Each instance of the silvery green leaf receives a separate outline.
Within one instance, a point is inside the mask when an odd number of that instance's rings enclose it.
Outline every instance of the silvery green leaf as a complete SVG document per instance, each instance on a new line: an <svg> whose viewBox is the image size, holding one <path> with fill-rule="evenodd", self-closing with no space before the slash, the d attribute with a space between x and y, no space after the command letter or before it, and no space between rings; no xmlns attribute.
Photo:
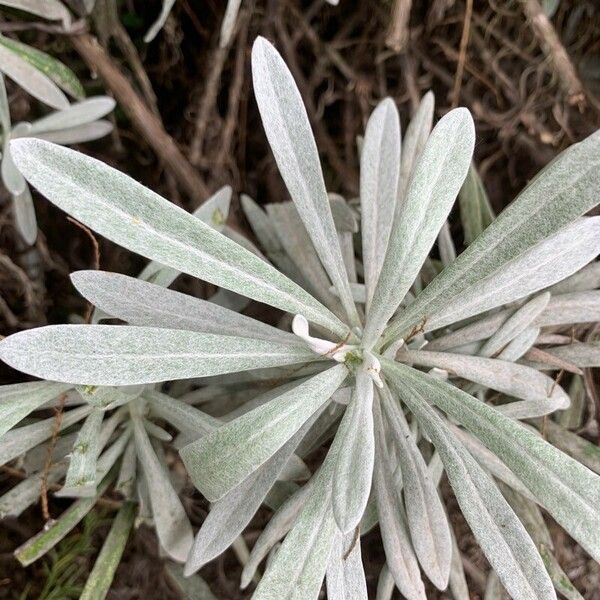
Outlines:
<svg viewBox="0 0 600 600"><path fill-rule="evenodd" d="M101 410L111 410L125 404L138 397L143 391L143 386L115 387L86 385L84 386L76 386L77 394L87 403Z"/></svg>
<svg viewBox="0 0 600 600"><path fill-rule="evenodd" d="M222 232L229 213L232 190L230 186L224 186L200 205L192 214L201 221L217 231ZM156 261L150 261L145 267L137 278L165 287L169 287L181 273L176 269L168 267Z"/></svg>
<svg viewBox="0 0 600 600"><path fill-rule="evenodd" d="M328 600L368 600L366 581L361 556L361 546L360 541L353 532L344 536L339 530L335 534L327 566L326 579Z"/></svg>
<svg viewBox="0 0 600 600"><path fill-rule="evenodd" d="M504 600L506 596L505 590L499 577L496 572L492 570L488 573L487 578L486 585L484 593L483 600Z"/></svg>
<svg viewBox="0 0 600 600"><path fill-rule="evenodd" d="M254 43L252 53L252 68L254 91L265 131L281 174L316 250L332 282L338 291L343 306L353 326L361 324L350 292L349 284L338 240L316 146L304 105L293 78L282 58L266 39L258 37Z"/></svg>
<svg viewBox="0 0 600 600"><path fill-rule="evenodd" d="M105 325L55 325L20 332L0 341L0 358L13 367L38 377L88 385L130 385L213 375L256 368L295 364L314 360L316 355L308 348L255 339L158 328Z"/></svg>
<svg viewBox="0 0 600 600"><path fill-rule="evenodd" d="M297 267L286 253L282 246L275 228L273 224L264 211L253 199L243 193L240 198L241 207L250 224L251 228L269 259L275 265L284 273L297 283L304 285L304 280Z"/></svg>
<svg viewBox="0 0 600 600"><path fill-rule="evenodd" d="M111 122L106 120L99 120L94 122L67 129L45 133L41 133L35 136L38 139L63 145L69 145L82 143L99 139L107 135L113 130L113 126Z"/></svg>
<svg viewBox="0 0 600 600"><path fill-rule="evenodd" d="M528 367L500 360L441 352L417 351L401 350L397 356L403 362L411 363L416 365L442 369L449 371L452 375L463 378L523 400L540 401L545 402L555 410L561 408L567 408L570 403L570 399L564 390L551 378Z"/></svg>
<svg viewBox="0 0 600 600"><path fill-rule="evenodd" d="M308 285L313 294L331 310L340 316L341 309L338 296L330 291L330 280L316 252L295 206L293 202L268 204L266 208L268 216L273 224L281 245L285 250L299 272Z"/></svg>
<svg viewBox="0 0 600 600"><path fill-rule="evenodd" d="M3 465L24 453L35 446L52 437L55 427L55 417L50 418L28 425L12 429L4 434L0 439L0 465ZM87 406L83 406L64 413L60 426L59 431L63 430L84 418L92 411L92 407Z"/></svg>
<svg viewBox="0 0 600 600"><path fill-rule="evenodd" d="M186 563L185 571L186 575L193 573L225 551L243 531L257 511L272 487L280 476L299 442L318 416L314 414L293 437L265 463L218 501L213 504L196 537Z"/></svg>
<svg viewBox="0 0 600 600"><path fill-rule="evenodd" d="M2 181L10 193L14 196L21 196L25 192L27 185L25 180L14 163L9 147L10 135L4 135L4 142L1 166L1 171Z"/></svg>
<svg viewBox="0 0 600 600"><path fill-rule="evenodd" d="M576 292L582 292L595 289L600 287L600 261L595 261L584 267L579 271L564 280L553 285L547 290L554 296Z"/></svg>
<svg viewBox="0 0 600 600"><path fill-rule="evenodd" d="M543 312L533 322L533 326L540 327L587 322L592 322L600 320L600 291L594 290L561 294L557 296L552 296ZM505 309L489 316L478 319L474 322L453 332L443 335L429 343L428 348L432 350L445 350L488 338L493 335L514 312L514 309Z"/></svg>
<svg viewBox="0 0 600 600"><path fill-rule="evenodd" d="M511 315L494 334L488 339L479 352L479 355L488 357L497 355L504 347L531 324L547 306L550 299L550 294L545 292L528 301Z"/></svg>
<svg viewBox="0 0 600 600"><path fill-rule="evenodd" d="M191 577L185 577L181 566L174 563L166 563L166 570L169 580L172 585L181 596L181 600L218 600L212 593L209 586L203 578L198 575Z"/></svg>
<svg viewBox="0 0 600 600"><path fill-rule="evenodd" d="M460 214L465 240L465 245L471 244L491 223L494 219L494 215L486 192L480 177L473 163L472 163L469 169L467 176L459 193L459 200Z"/></svg>
<svg viewBox="0 0 600 600"><path fill-rule="evenodd" d="M571 344L548 349L546 352L559 359L567 361L581 368L596 367L600 366L600 342L591 342L587 343L575 342ZM545 368L553 368L547 366Z"/></svg>
<svg viewBox="0 0 600 600"><path fill-rule="evenodd" d="M475 135L473 121L468 109L460 108L447 113L438 123L429 137L413 171L405 200L401 206L393 228L384 262L367 318L363 340L367 348L373 346L416 278L441 228L449 213L468 168L472 155Z"/></svg>
<svg viewBox="0 0 600 600"><path fill-rule="evenodd" d="M79 292L94 305L109 315L138 326L167 327L173 329L246 337L298 346L305 344L296 336L210 302L167 289L155 284L115 273L89 270L71 273L71 280Z"/></svg>
<svg viewBox="0 0 600 600"><path fill-rule="evenodd" d="M40 497L40 491L45 474L41 472L37 472L21 481L11 488L0 497L0 520L9 517L17 518L29 507L39 501ZM58 483L65 475L68 465L64 462L57 463L55 458L55 461L46 475L45 479L48 486Z"/></svg>
<svg viewBox="0 0 600 600"><path fill-rule="evenodd" d="M180 453L193 483L210 502L221 498L263 464L293 436L311 416L323 406L348 375L345 365L337 365L313 377L290 391L226 424L195 442L181 449Z"/></svg>
<svg viewBox="0 0 600 600"><path fill-rule="evenodd" d="M242 572L240 587L244 590L256 575L259 565L267 556L271 550L288 532L292 527L303 507L316 481L314 477L287 499L271 518L261 532L254 545Z"/></svg>
<svg viewBox="0 0 600 600"><path fill-rule="evenodd" d="M554 548L552 539L541 512L535 503L523 497L507 486L501 484L500 488L503 494L525 527L535 543L556 589L560 594L569 600L584 600L578 592L560 566L553 553Z"/></svg>
<svg viewBox="0 0 600 600"><path fill-rule="evenodd" d="M411 544L404 516L401 511L401 504L400 493L389 473L393 473L395 465L391 459L387 444L383 418L379 400L375 398L373 405L375 437L374 487L379 517L381 534L386 557L387 564L396 585L402 594L409 600L425 600L426 596L423 582L421 578L418 562Z"/></svg>
<svg viewBox="0 0 600 600"><path fill-rule="evenodd" d="M391 325L386 333L386 341L400 337L423 319L438 312L450 301L477 282L501 270L528 249L557 232L595 206L598 201L596 192L600 178L600 132L596 132L581 142L570 147L533 179L515 201L501 213L475 241L417 297L416 301Z"/></svg>
<svg viewBox="0 0 600 600"><path fill-rule="evenodd" d="M452 238L448 221L446 220L443 224L438 235L438 249L440 254L440 258L443 265L445 267L452 263L456 258L456 249Z"/></svg>
<svg viewBox="0 0 600 600"><path fill-rule="evenodd" d="M308 319L344 337L348 328L305 291L256 256L226 238L199 220L123 174L95 160L68 149L39 140L19 139L11 143L13 156L19 168L36 188L54 203L80 221L111 240L174 269L202 278L211 283L296 314L302 314Z"/></svg>
<svg viewBox="0 0 600 600"><path fill-rule="evenodd" d="M408 126L402 144L400 176L398 190L398 200L396 209L397 215L402 205L406 198L406 194L410 181L411 175L424 147L431 130L433 121L434 107L435 99L433 93L429 90L421 100L417 109Z"/></svg>
<svg viewBox="0 0 600 600"><path fill-rule="evenodd" d="M48 381L40 381L0 386L0 438L29 414L68 390L70 386L64 384Z"/></svg>
<svg viewBox="0 0 600 600"><path fill-rule="evenodd" d="M96 462L101 449L99 435L104 415L103 411L96 409L88 415L79 432L70 456L69 467L63 488L56 494L65 497L91 497L96 495Z"/></svg>
<svg viewBox="0 0 600 600"><path fill-rule="evenodd" d="M334 445L336 449L337 459L334 469L332 484L332 499L333 513L338 527L343 534L347 534L357 527L362 517L370 494L374 461L373 406L373 380L365 369L359 369L356 374L356 381L352 396L335 436Z"/></svg>
<svg viewBox="0 0 600 600"><path fill-rule="evenodd" d="M145 428L148 435L157 440L165 442L169 442L173 440L173 436L164 429L151 421L143 419L144 428Z"/></svg>
<svg viewBox="0 0 600 600"><path fill-rule="evenodd" d="M353 208L348 203L343 196L329 191L328 195L334 223L338 234L343 233L358 233L359 227L357 216Z"/></svg>
<svg viewBox="0 0 600 600"><path fill-rule="evenodd" d="M62 20L65 27L71 22L70 14L66 7L58 0L44 0L44 2L39 2L39 0L0 0L0 5L2 5L24 11L49 20Z"/></svg>
<svg viewBox="0 0 600 600"><path fill-rule="evenodd" d="M452 299L448 299L440 309L432 313L424 326L427 332L496 307L519 299L537 291L575 272L592 260L600 251L600 216L580 219L526 250L516 258L496 269L494 273L476 282Z"/></svg>
<svg viewBox="0 0 600 600"><path fill-rule="evenodd" d="M444 590L448 584L452 552L452 545L449 525L444 508L422 455L416 444L402 410L385 387L380 394L383 412L389 425L390 438L395 443L399 464L402 474L404 502L409 530L414 551L426 575L438 589Z"/></svg>
<svg viewBox="0 0 600 600"><path fill-rule="evenodd" d="M113 110L116 104L113 98L106 96L97 96L80 101L72 104L66 109L52 113L33 122L29 131L30 135L34 136L45 133L60 131L66 129L72 129L82 125L85 125L102 118Z"/></svg>
<svg viewBox="0 0 600 600"><path fill-rule="evenodd" d="M470 433L450 423L449 424L450 429L459 440L469 451L481 466L496 479L506 484L530 500L537 501L529 490L507 466L492 452L475 437Z"/></svg>
<svg viewBox="0 0 600 600"><path fill-rule="evenodd" d="M135 519L136 509L136 504L132 502L125 502L119 510L111 525L108 533L80 596L80 600L104 600L109 592L117 568L120 562Z"/></svg>
<svg viewBox="0 0 600 600"><path fill-rule="evenodd" d="M66 109L69 105L68 100L54 82L48 77L28 62L4 46L0 44L0 70L7 76L35 98L55 109Z"/></svg>
<svg viewBox="0 0 600 600"><path fill-rule="evenodd" d="M392 363L384 359L382 363L387 374L400 377L404 390L409 385L417 389L430 401L474 434L508 466L534 495L539 503L594 557L600 557L600 540L594 532L600 529L600 478L587 468L558 450L517 422L504 416L497 410L483 403L453 386L398 363Z"/></svg>
<svg viewBox="0 0 600 600"><path fill-rule="evenodd" d="M96 485L98 486L100 483L121 457L127 446L131 438L131 427L127 427L119 436L99 457L96 464Z"/></svg>
<svg viewBox="0 0 600 600"><path fill-rule="evenodd" d="M49 522L45 528L14 551L14 556L22 566L28 566L43 556L70 533L95 506L98 498L107 491L112 479L112 474L105 478L99 486L95 497L78 499L56 519Z"/></svg>
<svg viewBox="0 0 600 600"><path fill-rule="evenodd" d="M527 353L536 342L540 334L541 329L536 327L528 327L513 338L497 356L498 359L511 362L515 362L520 359L523 355Z"/></svg>
<svg viewBox="0 0 600 600"><path fill-rule="evenodd" d="M595 444L572 432L551 420L548 419L544 426L545 433L549 442L557 447L583 464L596 473L600 475L600 447Z"/></svg>
<svg viewBox="0 0 600 600"><path fill-rule="evenodd" d="M148 401L152 414L163 419L181 431L192 434L197 438L216 429L221 424L219 420L179 400L154 390L149 390L144 393L144 398Z"/></svg>
<svg viewBox="0 0 600 600"><path fill-rule="evenodd" d="M449 581L449 588L452 593L454 600L470 600L470 596L462 560L462 554L459 548L454 531L450 528L452 543L452 551L450 572Z"/></svg>
<svg viewBox="0 0 600 600"><path fill-rule="evenodd" d="M397 200L400 169L400 123L397 109L392 98L387 98L380 102L369 118L365 133L363 148L360 159L360 179L362 254L365 273L365 283L367 291L367 311L372 298L383 263L393 223Z"/></svg>
<svg viewBox="0 0 600 600"><path fill-rule="evenodd" d="M385 562L379 574L376 596L376 600L392 600L392 595L396 587L393 577L386 563Z"/></svg>
<svg viewBox="0 0 600 600"><path fill-rule="evenodd" d="M252 243L246 236L239 232L235 229L226 224L224 224L221 230L224 235L235 242L242 247L251 252L260 258L264 261L268 263L268 259L263 255L259 248Z"/></svg>
<svg viewBox="0 0 600 600"><path fill-rule="evenodd" d="M253 595L253 600L290 600L294 599L317 600L325 573L336 527L331 508L331 478L336 454L330 451L319 471L315 475L316 481L292 529L277 552Z"/></svg>
<svg viewBox="0 0 600 600"><path fill-rule="evenodd" d="M226 7L225 12L221 26L219 40L219 48L226 48L229 44L235 31L237 17L241 3L241 0L228 0Z"/></svg>
<svg viewBox="0 0 600 600"><path fill-rule="evenodd" d="M521 523L502 496L493 482L444 424L441 418L427 402L412 382L400 377L399 373L389 368L386 360L386 375L391 378L402 399L407 405L440 454L449 480L462 512L487 558L508 591L513 597L544 600L556 597L553 587L535 546ZM440 381L430 378L434 382Z"/></svg>
<svg viewBox="0 0 600 600"><path fill-rule="evenodd" d="M147 43L151 42L157 35L164 26L171 11L175 3L175 0L162 0L162 5L160 13L156 21L152 25L145 35L144 38L144 42Z"/></svg>
<svg viewBox="0 0 600 600"><path fill-rule="evenodd" d="M173 487L167 472L154 451L150 440L141 420L133 415L134 432L137 454L146 479L157 533L161 546L173 560L185 562L193 542L193 535L192 528L177 493Z"/></svg>
<svg viewBox="0 0 600 600"><path fill-rule="evenodd" d="M73 97L80 99L85 96L85 92L75 73L67 66L52 56L33 47L22 43L17 40L0 35L0 45L16 55L46 77L60 88Z"/></svg>
<svg viewBox="0 0 600 600"><path fill-rule="evenodd" d="M20 234L28 245L33 245L37 237L37 221L31 193L26 183L23 192L13 196L13 207L16 227Z"/></svg>
<svg viewBox="0 0 600 600"><path fill-rule="evenodd" d="M117 480L115 486L115 491L122 495L125 499L130 500L135 499L135 491L134 486L136 481L137 459L135 443L133 437L128 443L123 454Z"/></svg>

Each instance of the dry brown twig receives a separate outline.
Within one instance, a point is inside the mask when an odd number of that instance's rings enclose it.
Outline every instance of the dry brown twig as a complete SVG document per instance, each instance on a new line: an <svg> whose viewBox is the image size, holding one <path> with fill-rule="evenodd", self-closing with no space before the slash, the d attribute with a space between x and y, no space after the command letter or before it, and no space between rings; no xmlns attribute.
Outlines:
<svg viewBox="0 0 600 600"><path fill-rule="evenodd" d="M408 43L410 35L409 28L410 15L412 6L412 0L396 0L392 12L392 18L388 32L385 41L386 46L396 53L402 52L406 47Z"/></svg>
<svg viewBox="0 0 600 600"><path fill-rule="evenodd" d="M180 150L173 139L165 130L161 121L148 107L135 91L130 83L96 39L88 33L71 36L71 42L91 70L98 73L118 101L121 107L131 120L134 126L144 138L190 198L194 206L198 206L209 196L209 191L205 183Z"/></svg>

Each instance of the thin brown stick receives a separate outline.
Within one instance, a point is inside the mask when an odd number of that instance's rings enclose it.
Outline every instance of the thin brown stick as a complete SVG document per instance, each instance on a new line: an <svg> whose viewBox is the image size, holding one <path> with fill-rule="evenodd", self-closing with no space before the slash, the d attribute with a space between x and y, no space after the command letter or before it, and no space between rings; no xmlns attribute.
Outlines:
<svg viewBox="0 0 600 600"><path fill-rule="evenodd" d="M586 96L583 85L577 74L574 66L553 25L544 12L538 0L521 0L525 14L531 25L532 29L540 44L545 55L551 62L562 87L567 95L567 100L570 105L577 106L582 112L586 105Z"/></svg>
<svg viewBox="0 0 600 600"><path fill-rule="evenodd" d="M42 512L45 521L50 521L50 515L48 505L48 476L51 468L54 448L59 434L63 416L63 411L67 395L62 393L58 404L55 408L55 417L51 440L48 446L46 456L41 482L40 491L40 497Z"/></svg>
<svg viewBox="0 0 600 600"><path fill-rule="evenodd" d="M473 0L466 0L464 21L463 26L459 49L459 57L451 97L451 105L453 108L457 107L460 99L460 93L464 71L467 50L473 9Z"/></svg>
<svg viewBox="0 0 600 600"><path fill-rule="evenodd" d="M128 80L119 69L94 37L88 34L70 36L73 46L82 57L92 71L97 72L118 101L123 110L131 120L135 128L144 138L190 198L194 206L198 206L209 196L209 191L204 181L188 161L180 150L171 136L166 132L160 119L149 109L136 92Z"/></svg>
<svg viewBox="0 0 600 600"><path fill-rule="evenodd" d="M67 220L83 230L90 240L91 241L94 255L94 261L93 266L94 270L100 270L100 250L98 242L96 238L90 229L75 219L67 215ZM91 322L94 306L91 302L89 302L84 316L85 322L89 324Z"/></svg>

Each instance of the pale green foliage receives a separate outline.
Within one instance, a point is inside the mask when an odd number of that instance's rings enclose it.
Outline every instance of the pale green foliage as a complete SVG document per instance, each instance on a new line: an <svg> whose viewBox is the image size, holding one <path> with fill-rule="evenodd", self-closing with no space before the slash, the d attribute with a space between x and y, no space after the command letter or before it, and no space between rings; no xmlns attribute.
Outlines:
<svg viewBox="0 0 600 600"><path fill-rule="evenodd" d="M545 169L495 221L492 215L471 162L475 137L472 118L464 107L449 112L432 128L433 96L425 96L401 144L398 115L390 99L385 99L370 118L363 148L360 208L328 193L308 119L291 74L273 47L261 37L253 49L254 86L267 137L293 202L263 210L246 197L241 202L265 254L246 242L238 244L220 218L211 220L211 209L189 215L126 176L94 160L38 139L13 142L15 165L48 199L99 233L152 260L139 279L99 272L74 274L74 283L97 307L96 321L115 316L129 325L53 326L19 333L0 342L0 358L27 373L75 385L85 404L64 414L70 425L87 418L80 437L95 423L94 410L115 411L101 426L95 483L97 493L113 480L131 496L134 478L140 519L153 519L162 549L192 574L234 542L263 502L276 512L253 548L241 581L248 586L265 556L271 557L254 595L256 599L317 598L325 576L331 598L366 598L366 588L361 566L360 536L379 523L387 566L380 579L380 598L388 598L394 584L409 600L426 598L422 571L440 591L449 586L460 599L467 593L457 548L437 487L444 471L469 525L494 570L489 589L503 587L514 597L547 600L566 589L555 560L542 548L539 517L533 530L518 502L498 489L497 480L530 502L528 515L542 507L596 559L600 558L600 481L597 460L583 457L589 449L577 435L561 436L564 453L520 422L569 408L570 397L545 371L566 369L574 373L600 363L597 340L575 341L562 334L573 324L597 320L600 308L598 267L591 262L600 250L599 217L581 217L599 201L600 133L570 148ZM175 442L192 481L213 506L195 539L167 470L161 443L171 439L165 423L180 431ZM291 334L286 316L280 331L215 303L232 303L231 291L293 314ZM7 432L0 440L0 456L9 461L48 439L52 422L41 421ZM182 271L224 288L206 302L165 289ZM468 248L456 258L446 220L461 189ZM29 561L40 555L93 505L94 499L80 498L52 535L44 536ZM302 459L333 438L325 459L303 488L295 484L311 475ZM6 429L41 405L41 396L16 413L7 394ZM192 378L171 383L168 396L153 388L156 382ZM208 205L229 206L228 191ZM73 463L72 468L90 472L92 462ZM442 262L429 256L437 239Z"/></svg>

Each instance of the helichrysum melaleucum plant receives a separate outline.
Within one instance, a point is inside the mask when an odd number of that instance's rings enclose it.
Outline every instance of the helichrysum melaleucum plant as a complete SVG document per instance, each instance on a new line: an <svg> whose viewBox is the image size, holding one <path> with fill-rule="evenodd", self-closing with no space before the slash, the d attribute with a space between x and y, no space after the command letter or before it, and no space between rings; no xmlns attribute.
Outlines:
<svg viewBox="0 0 600 600"><path fill-rule="evenodd" d="M265 394L252 409L186 446L180 452L193 482L214 506L188 557L188 574L215 556L248 523L248 512L259 506L305 436L310 436L332 397L347 406L325 460L311 481L280 507L276 539L294 523L255 591L255 598L316 598L326 571L330 596L359 598L366 596L357 527L379 520L391 579L407 598L425 597L419 567L441 590L447 586L451 571L452 537L436 487L442 465L472 531L506 589L517 598L555 598L553 584L534 542L480 462L528 499L541 504L594 558L600 558L600 479L515 419L543 414L569 402L558 385L535 369L512 362L529 341L521 339L510 355L498 356L547 306L548 294L533 295L576 273L597 255L600 245L598 218L581 217L598 202L600 137L597 133L563 153L455 260L449 263L415 298L407 294L415 285L469 170L475 135L469 111L459 108L442 117L429 136L427 101L401 147L398 114L390 100L382 102L369 121L361 155L362 288L351 285L353 262L342 249L305 110L291 76L277 52L262 38L253 48L254 87L267 136L291 196L338 301L329 307L261 259L120 173L92 159L38 140L17 140L13 145L15 161L27 179L54 203L106 237L167 266L293 314L294 335L143 282L100 273L80 277L80 288L91 300L103 294L122 299L123 316L114 300L112 313L137 326L53 326L16 334L0 343L0 357L16 368L45 379L86 385L125 386L310 363L312 373ZM418 348L438 330L524 298L526 302L485 334L464 344L488 340L475 353L429 352ZM507 393L508 403L495 408L441 378L444 374ZM437 452L428 467L415 441L419 435L432 442ZM587 365L598 360L593 346L586 348ZM426 374L418 366L435 369Z"/></svg>

